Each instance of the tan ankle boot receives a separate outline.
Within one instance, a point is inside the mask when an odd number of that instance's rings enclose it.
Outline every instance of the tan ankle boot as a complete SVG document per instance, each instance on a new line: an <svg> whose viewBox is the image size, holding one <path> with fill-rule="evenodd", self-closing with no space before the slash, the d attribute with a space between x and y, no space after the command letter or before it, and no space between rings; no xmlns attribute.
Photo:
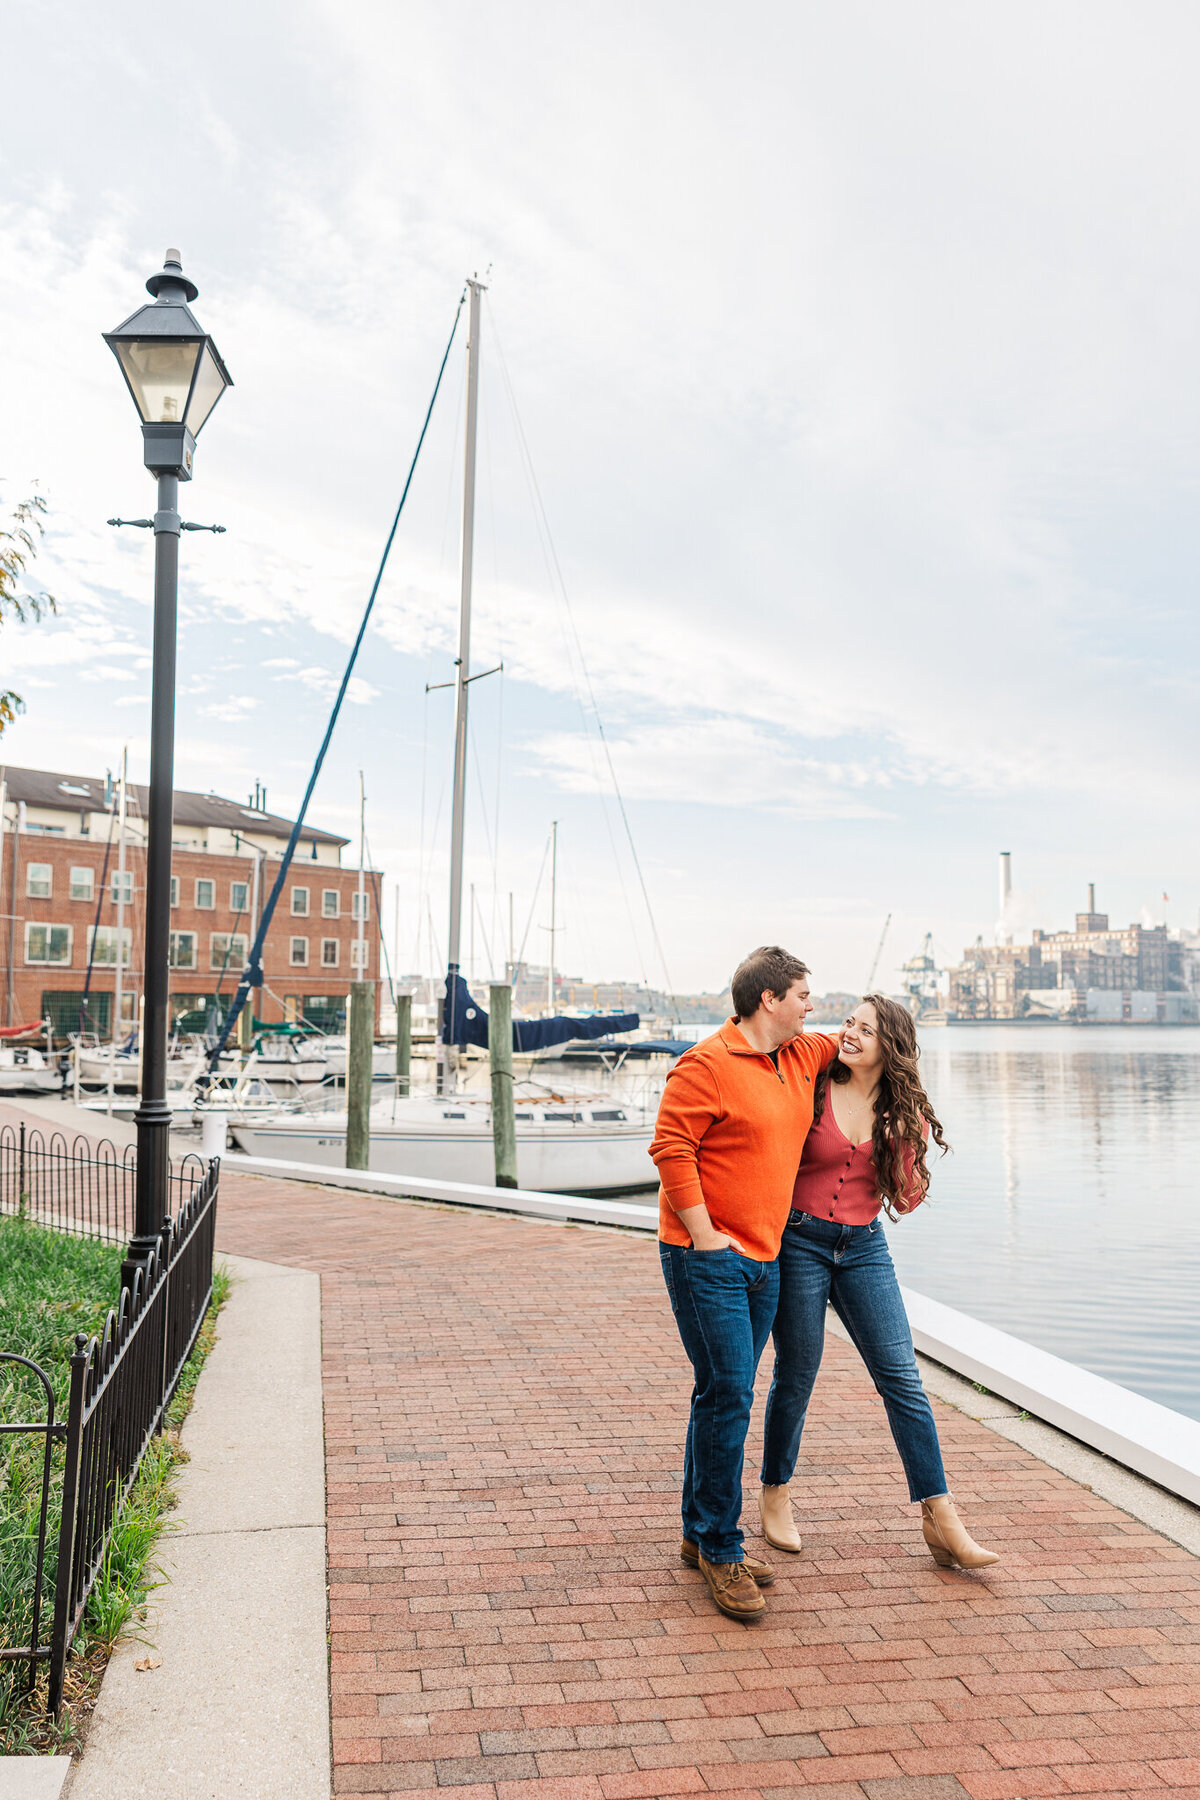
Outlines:
<svg viewBox="0 0 1200 1800"><path fill-rule="evenodd" d="M984 1549L973 1540L957 1515L952 1496L947 1494L922 1501L922 1530L925 1541L936 1562L945 1567L957 1565L965 1569L981 1568L995 1564L1000 1560L998 1554Z"/></svg>
<svg viewBox="0 0 1200 1800"><path fill-rule="evenodd" d="M787 1485L765 1486L761 1488L759 1500L762 1535L775 1549L798 1554L802 1549L802 1542L794 1522L789 1491Z"/></svg>

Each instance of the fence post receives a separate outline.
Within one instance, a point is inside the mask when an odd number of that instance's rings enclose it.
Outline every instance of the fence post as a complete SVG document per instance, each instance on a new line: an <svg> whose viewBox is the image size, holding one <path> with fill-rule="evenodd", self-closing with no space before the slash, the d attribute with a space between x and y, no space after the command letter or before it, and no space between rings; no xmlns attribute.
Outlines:
<svg viewBox="0 0 1200 1800"><path fill-rule="evenodd" d="M19 1160L18 1183L18 1215L24 1217L26 1196L25 1189L26 1155L26 1126L23 1118L19 1126Z"/></svg>
<svg viewBox="0 0 1200 1800"><path fill-rule="evenodd" d="M49 1674L49 1711L56 1719L61 1708L67 1656L70 1644L70 1619L73 1608L75 1547L87 1369L90 1358L88 1337L80 1332L75 1339L75 1351L70 1360L70 1380L61 1518L55 1584L55 1603Z"/></svg>

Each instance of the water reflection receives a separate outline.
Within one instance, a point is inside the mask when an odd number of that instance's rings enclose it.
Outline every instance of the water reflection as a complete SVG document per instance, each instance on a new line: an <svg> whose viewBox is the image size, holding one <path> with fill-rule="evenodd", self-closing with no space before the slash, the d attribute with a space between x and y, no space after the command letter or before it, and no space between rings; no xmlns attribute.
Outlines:
<svg viewBox="0 0 1200 1800"><path fill-rule="evenodd" d="M910 1285L1191 1415L1200 1418L1200 1242L1194 1200L1200 1090L1200 1033L1178 1030L996 1027L929 1030L922 1039L926 1081L955 1150L937 1170L931 1206L888 1230L900 1277Z"/></svg>
<svg viewBox="0 0 1200 1800"><path fill-rule="evenodd" d="M1200 1162L1200 1031L1185 1028L980 1026L931 1029L922 1034L924 1076L954 1153L936 1165L932 1201L912 1217L887 1228L897 1267L905 1284L1194 1417L1200 1418L1200 1230L1197 1225L1197 1166Z"/></svg>

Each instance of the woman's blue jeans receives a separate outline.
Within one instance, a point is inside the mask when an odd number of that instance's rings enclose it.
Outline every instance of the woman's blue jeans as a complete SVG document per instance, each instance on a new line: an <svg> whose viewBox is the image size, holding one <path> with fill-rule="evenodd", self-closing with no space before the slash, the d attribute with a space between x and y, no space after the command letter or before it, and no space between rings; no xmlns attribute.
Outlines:
<svg viewBox="0 0 1200 1800"><path fill-rule="evenodd" d="M682 1533L712 1564L743 1561L743 1536L740 1526L744 1445L752 1406L757 1368L774 1320L779 1286L779 1264L757 1262L732 1249L705 1252L659 1243L663 1273L682 1342L695 1375L685 1447L682 1499Z"/></svg>
<svg viewBox="0 0 1200 1800"><path fill-rule="evenodd" d="M773 1379L766 1406L762 1482L779 1486L789 1482L796 1464L807 1408L824 1351L826 1303L831 1303L862 1358L883 1401L914 1501L948 1492L935 1423L917 1368L909 1325L881 1221L851 1227L793 1210L783 1236L779 1262L780 1292L774 1327L775 1360Z"/></svg>

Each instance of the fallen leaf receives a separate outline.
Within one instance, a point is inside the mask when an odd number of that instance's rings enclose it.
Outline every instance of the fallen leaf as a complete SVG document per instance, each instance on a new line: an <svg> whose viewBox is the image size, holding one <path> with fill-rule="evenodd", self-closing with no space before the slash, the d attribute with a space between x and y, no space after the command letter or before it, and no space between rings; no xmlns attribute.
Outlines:
<svg viewBox="0 0 1200 1800"><path fill-rule="evenodd" d="M151 1657L147 1656L136 1660L134 1666L136 1672L146 1672L156 1669L161 1666L161 1659Z"/></svg>

